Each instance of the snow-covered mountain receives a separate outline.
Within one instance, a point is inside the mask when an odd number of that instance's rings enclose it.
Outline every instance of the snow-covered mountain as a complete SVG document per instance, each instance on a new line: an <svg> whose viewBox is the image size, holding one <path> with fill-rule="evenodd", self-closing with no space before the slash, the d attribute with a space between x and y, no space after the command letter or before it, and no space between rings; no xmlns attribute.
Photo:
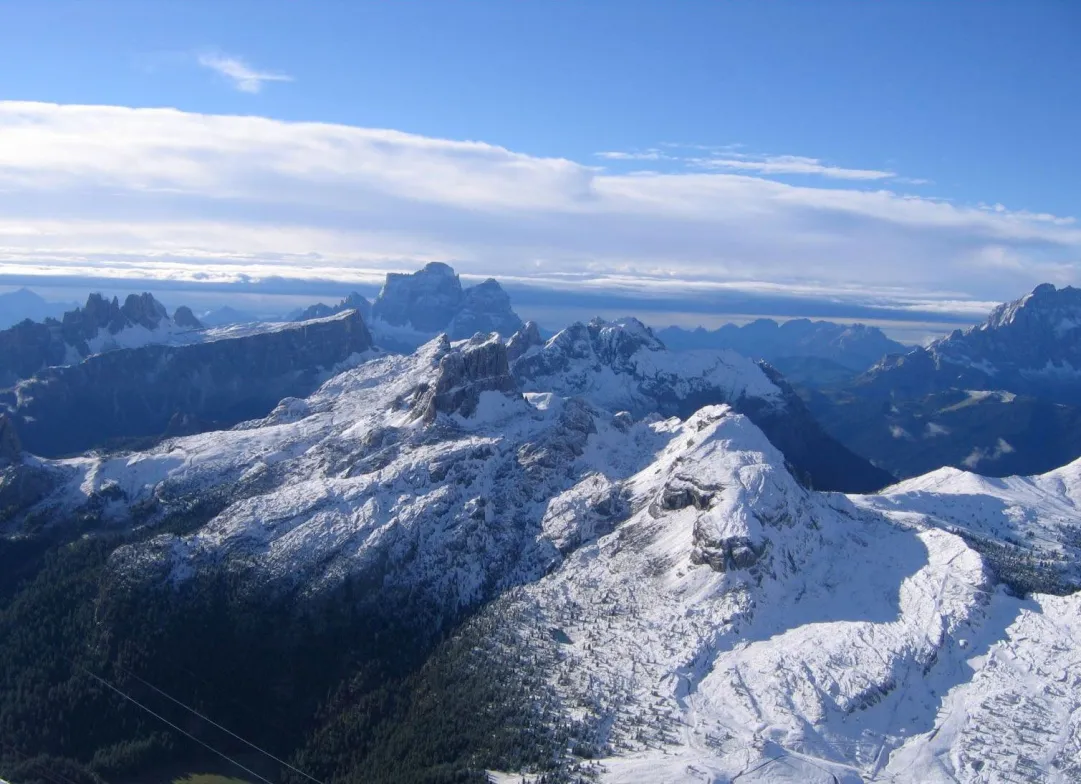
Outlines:
<svg viewBox="0 0 1081 784"><path fill-rule="evenodd" d="M12 419L25 447L34 453L54 456L124 443L126 439L148 439L217 428L269 412L282 397L309 394L331 373L357 361L373 348L371 337L357 312L347 311L328 318L296 323L262 324L180 331L172 329L183 317L179 308L176 321L161 317L149 343L138 345L150 330L141 327L120 329L108 337L128 339L137 345L93 353L76 363L48 367L0 392L0 410Z"/></svg>
<svg viewBox="0 0 1081 784"><path fill-rule="evenodd" d="M580 726L580 742L597 748L599 780L621 782L734 781L1075 781L1081 774L1081 677L1076 654L1081 638L1081 594L1013 596L1001 583L1048 556L1045 586L1078 590L1078 465L1051 476L1002 484L958 473L906 483L874 496L823 495L802 489L781 466L780 455L749 421L724 407L710 407L685 420L654 424L660 447L650 464L621 484L631 514L609 534L576 550L557 570L497 601L482 619L495 624L506 655L512 655L514 639L548 666L548 683L562 710ZM591 489L583 484L552 503L562 521L586 505ZM1010 545L1011 532L1030 531L1041 543ZM1016 548L1017 561L1003 557L1000 548ZM1069 573L1068 587L1059 581L1058 565Z"/></svg>
<svg viewBox="0 0 1081 784"><path fill-rule="evenodd" d="M926 347L887 357L857 378L805 393L808 405L827 431L855 452L899 476L914 476L948 465L998 476L1041 473L1081 457L1081 332L1081 290L1043 284L1019 300L999 306L984 323L964 331L956 331Z"/></svg>
<svg viewBox="0 0 1081 784"><path fill-rule="evenodd" d="M847 450L822 430L790 386L768 365L759 366L733 351L669 351L643 323L629 317L618 322L595 320L587 324L573 324L542 345L536 325L529 325L510 339L509 350L516 357L513 370L526 391L554 391L564 395L582 395L611 410L625 409L639 416L649 413L685 417L704 405L728 401L752 419L784 453L790 465L807 484L823 489L861 491L877 489L891 482L893 477Z"/></svg>
<svg viewBox="0 0 1081 784"><path fill-rule="evenodd" d="M561 750L600 782L751 781L1076 781L1081 774L1081 558L1081 462L1041 477L991 480L948 469L868 495L823 494L796 480L793 461L754 421L785 421L789 395L765 369L733 353L672 354L640 323L576 324L545 342L530 324L506 343L497 335L432 340L411 355L378 355L331 378L309 399L285 398L269 416L220 432L174 438L145 451L47 461L18 453L0 475L0 501L8 534L77 519L84 530L150 525L178 510L200 509L196 524L117 548L110 562L118 586L184 586L226 571L255 590L313 599L353 578L370 602L433 629L475 612L463 629L482 627L494 672L527 663L543 676L544 692L515 697L545 706L530 724L571 727L575 738ZM28 485L40 490L35 498L17 493Z"/></svg>
<svg viewBox="0 0 1081 784"><path fill-rule="evenodd" d="M888 357L869 371L860 384L865 388L888 390L897 395L912 397L953 388L1006 391L1071 404L1081 403L1081 290L1068 286L1057 290L1053 284L1042 284L1020 299L1001 305L992 312L985 322L964 331L957 330L925 347L918 347L907 353Z"/></svg>

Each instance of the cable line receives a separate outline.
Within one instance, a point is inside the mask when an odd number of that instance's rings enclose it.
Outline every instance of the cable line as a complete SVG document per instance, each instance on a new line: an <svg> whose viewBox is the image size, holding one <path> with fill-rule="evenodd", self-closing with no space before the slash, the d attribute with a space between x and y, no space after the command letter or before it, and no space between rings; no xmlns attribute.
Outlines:
<svg viewBox="0 0 1081 784"><path fill-rule="evenodd" d="M105 679L88 670L80 665L75 665L86 674L122 697L177 731L254 777L267 784L274 784L270 780L253 771L189 732L170 721L133 698Z"/></svg>

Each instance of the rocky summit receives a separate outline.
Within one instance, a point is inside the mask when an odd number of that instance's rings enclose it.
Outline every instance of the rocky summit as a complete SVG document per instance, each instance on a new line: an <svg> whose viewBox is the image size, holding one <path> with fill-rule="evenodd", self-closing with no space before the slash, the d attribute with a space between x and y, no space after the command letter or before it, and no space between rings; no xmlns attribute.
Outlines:
<svg viewBox="0 0 1081 784"><path fill-rule="evenodd" d="M458 276L451 267L443 263L433 262L411 274L389 273L382 289L372 306L372 327L381 345L391 348L405 347L408 351L435 334L446 332L453 339L464 339L479 333L487 334L493 332L508 336L520 328L522 323L511 307L510 299L497 281L489 279L473 287L463 288Z"/></svg>

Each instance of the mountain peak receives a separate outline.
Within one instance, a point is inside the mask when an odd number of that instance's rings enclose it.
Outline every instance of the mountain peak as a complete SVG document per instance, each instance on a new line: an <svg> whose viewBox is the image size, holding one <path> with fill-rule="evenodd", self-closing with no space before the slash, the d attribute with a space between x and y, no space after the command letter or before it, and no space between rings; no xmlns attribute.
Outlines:
<svg viewBox="0 0 1081 784"><path fill-rule="evenodd" d="M177 326L192 329L201 329L203 325L196 317L190 308L186 306L180 306L174 311L173 320Z"/></svg>
<svg viewBox="0 0 1081 784"><path fill-rule="evenodd" d="M366 323L371 317L372 305L362 294L353 291L335 305L329 306L320 302L292 314L287 318L296 322L328 317L347 310L357 310Z"/></svg>
<svg viewBox="0 0 1081 784"><path fill-rule="evenodd" d="M458 278L454 269L446 263L436 261L427 263L422 269L421 272L433 275L437 275L450 278Z"/></svg>
<svg viewBox="0 0 1081 784"><path fill-rule="evenodd" d="M163 319L169 319L166 308L147 291L139 295L131 294L127 296L123 305L120 309L123 314L131 323L140 325L150 329L155 329Z"/></svg>
<svg viewBox="0 0 1081 784"><path fill-rule="evenodd" d="M448 265L433 261L415 273L388 273L383 286L372 307L372 317L393 326L410 326L421 332L432 333L442 331L455 316L463 298L463 291L458 277Z"/></svg>
<svg viewBox="0 0 1081 784"><path fill-rule="evenodd" d="M1032 292L1014 301L1003 304L995 308L984 323L975 328L979 330L998 329L1015 325L1040 328L1049 326L1059 332L1068 331L1081 325L1081 290L1068 286L1058 289L1053 284L1043 283L1034 288Z"/></svg>
<svg viewBox="0 0 1081 784"><path fill-rule="evenodd" d="M453 268L443 262L430 262L415 273L388 273L383 286L371 309L372 320L378 333L378 323L428 334L447 332L452 339L466 339L477 333L497 332L508 337L522 326L521 320L513 311L509 297L497 280L490 278L475 286L464 288Z"/></svg>

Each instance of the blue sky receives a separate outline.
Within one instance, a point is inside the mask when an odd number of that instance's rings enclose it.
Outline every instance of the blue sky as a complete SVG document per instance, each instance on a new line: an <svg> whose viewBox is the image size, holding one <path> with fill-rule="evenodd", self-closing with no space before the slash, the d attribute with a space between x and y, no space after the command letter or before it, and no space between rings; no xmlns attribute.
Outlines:
<svg viewBox="0 0 1081 784"><path fill-rule="evenodd" d="M975 314L985 303L1015 296L1038 282L1081 283L1081 189L1081 6L1067 2L566 3L0 2L0 213L0 283L47 275L251 284L269 277L372 283L387 269L409 269L431 259L448 261L468 275L494 274L522 285L628 298L655 294L708 300L720 292L826 300L927 312ZM126 113L119 108L173 107L174 113ZM253 126L235 115L267 118Z"/></svg>

